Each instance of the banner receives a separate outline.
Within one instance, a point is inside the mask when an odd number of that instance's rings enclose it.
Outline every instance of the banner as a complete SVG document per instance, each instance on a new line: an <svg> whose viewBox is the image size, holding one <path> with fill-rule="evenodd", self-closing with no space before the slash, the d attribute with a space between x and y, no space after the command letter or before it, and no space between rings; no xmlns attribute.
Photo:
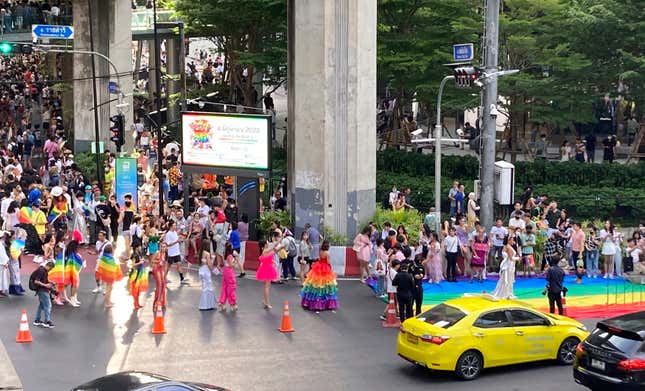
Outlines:
<svg viewBox="0 0 645 391"><path fill-rule="evenodd" d="M116 158L115 169L115 192L119 206L123 207L125 204L124 196L128 193L132 195L133 203L133 210L136 210L138 205L137 169L137 159L126 157Z"/></svg>

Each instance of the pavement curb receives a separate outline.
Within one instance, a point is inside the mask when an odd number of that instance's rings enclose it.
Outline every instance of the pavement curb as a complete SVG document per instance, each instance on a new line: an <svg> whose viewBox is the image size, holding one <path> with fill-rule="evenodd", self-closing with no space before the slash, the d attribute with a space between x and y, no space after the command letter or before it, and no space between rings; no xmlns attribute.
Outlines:
<svg viewBox="0 0 645 391"><path fill-rule="evenodd" d="M19 391L23 390L22 384L17 374L9 356L1 340L0 342L0 390L12 390Z"/></svg>

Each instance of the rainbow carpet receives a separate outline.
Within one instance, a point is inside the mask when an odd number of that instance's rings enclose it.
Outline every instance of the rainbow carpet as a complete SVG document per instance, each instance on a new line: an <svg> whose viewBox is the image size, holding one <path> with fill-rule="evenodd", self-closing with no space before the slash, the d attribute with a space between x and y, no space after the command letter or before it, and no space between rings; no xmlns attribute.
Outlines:
<svg viewBox="0 0 645 391"><path fill-rule="evenodd" d="M565 277L565 286L569 290L566 297L567 315L573 318L605 318L640 310L645 310L645 284L636 284L621 278L611 279L593 278L583 278L582 284L575 284L575 276L570 275ZM489 276L489 279L481 283L475 282L471 283L465 280L453 283L442 282L438 284L424 283L424 306L430 307L444 301L461 296L465 293L475 293L490 292L494 290L497 283L497 276ZM519 300L537 309L548 312L548 299L541 294L545 286L545 279L536 277L528 278L517 277L514 287L514 292Z"/></svg>

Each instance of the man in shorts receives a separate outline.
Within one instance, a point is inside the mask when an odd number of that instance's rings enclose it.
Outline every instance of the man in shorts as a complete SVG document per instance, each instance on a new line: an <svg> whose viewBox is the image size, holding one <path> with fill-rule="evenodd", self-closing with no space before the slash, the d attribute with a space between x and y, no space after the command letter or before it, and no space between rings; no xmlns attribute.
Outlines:
<svg viewBox="0 0 645 391"><path fill-rule="evenodd" d="M168 260L164 278L167 280L167 275L173 264L177 264L177 270L180 277L180 284L188 284L188 280L184 277L182 265L182 258L180 248L180 243L182 240L176 229L177 227L176 222L170 220L168 230L165 234L164 241L167 246L167 250Z"/></svg>

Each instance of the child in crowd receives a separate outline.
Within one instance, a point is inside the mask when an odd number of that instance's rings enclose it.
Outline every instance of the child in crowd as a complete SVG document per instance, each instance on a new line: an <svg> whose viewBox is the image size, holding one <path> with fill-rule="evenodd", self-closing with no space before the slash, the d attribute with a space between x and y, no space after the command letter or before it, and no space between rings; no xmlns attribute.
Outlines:
<svg viewBox="0 0 645 391"><path fill-rule="evenodd" d="M298 259L300 267L299 274L300 283L301 287L304 282L307 264L310 271L312 263L311 253L313 249L312 245L309 241L309 234L307 230L302 232L300 241L299 246L299 255Z"/></svg>
<svg viewBox="0 0 645 391"><path fill-rule="evenodd" d="M376 295L379 297L385 297L385 282L387 271L388 263L387 265L388 256L384 246L384 240L381 238L377 238L376 243L376 255L374 267L374 272L376 276L377 280L377 288Z"/></svg>

